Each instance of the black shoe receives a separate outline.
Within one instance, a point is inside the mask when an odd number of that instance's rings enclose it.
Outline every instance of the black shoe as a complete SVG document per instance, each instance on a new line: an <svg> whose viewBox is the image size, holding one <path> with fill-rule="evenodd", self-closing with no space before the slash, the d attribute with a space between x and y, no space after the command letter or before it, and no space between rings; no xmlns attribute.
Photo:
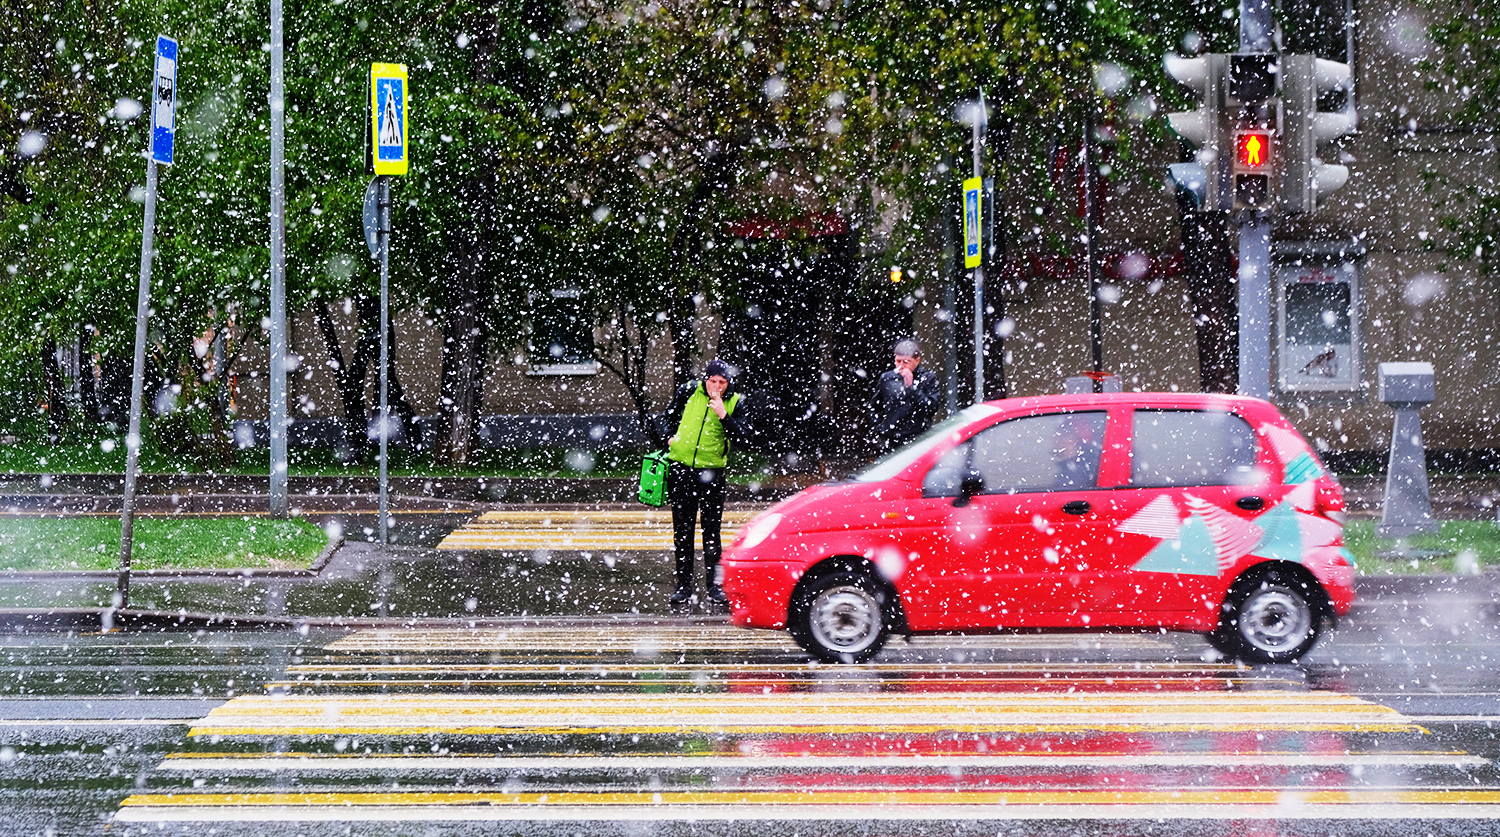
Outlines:
<svg viewBox="0 0 1500 837"><path fill-rule="evenodd" d="M669 599L669 604L674 605L683 605L687 604L692 600L695 591L691 588L683 587L679 587Z"/></svg>
<svg viewBox="0 0 1500 837"><path fill-rule="evenodd" d="M717 584L711 584L708 589L707 596L710 601L720 604L727 604L728 600L726 595L722 588Z"/></svg>

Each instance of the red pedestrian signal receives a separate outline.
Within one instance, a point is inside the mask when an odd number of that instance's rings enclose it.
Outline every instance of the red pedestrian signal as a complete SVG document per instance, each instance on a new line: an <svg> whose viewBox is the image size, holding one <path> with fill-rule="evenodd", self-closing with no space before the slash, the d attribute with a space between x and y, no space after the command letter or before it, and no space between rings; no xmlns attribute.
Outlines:
<svg viewBox="0 0 1500 837"><path fill-rule="evenodd" d="M1269 132L1261 131L1238 132L1236 139L1235 171L1260 171L1266 169L1270 163L1271 139Z"/></svg>

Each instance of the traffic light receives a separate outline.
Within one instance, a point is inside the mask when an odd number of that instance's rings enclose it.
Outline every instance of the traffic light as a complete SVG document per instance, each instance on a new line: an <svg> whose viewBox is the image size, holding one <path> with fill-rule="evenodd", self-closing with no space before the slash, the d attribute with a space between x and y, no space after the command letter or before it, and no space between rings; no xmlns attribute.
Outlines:
<svg viewBox="0 0 1500 837"><path fill-rule="evenodd" d="M1284 206L1287 212L1313 212L1324 196L1342 187L1348 180L1348 168L1340 164L1323 162L1318 156L1318 147L1354 131L1357 124L1352 74L1349 65L1307 55L1290 54L1281 56L1283 113L1281 122L1284 162ZM1333 106L1328 110L1320 110L1320 101Z"/></svg>
<svg viewBox="0 0 1500 837"><path fill-rule="evenodd" d="M1167 117L1171 129L1197 149L1196 162L1169 166L1169 173L1179 189L1186 189L1204 212L1221 209L1220 187L1222 170L1221 145L1223 141L1225 108L1224 81L1228 68L1229 56L1224 54L1205 54L1190 59L1168 54L1163 61L1166 72L1197 99L1199 105L1196 111L1169 113Z"/></svg>
<svg viewBox="0 0 1500 837"><path fill-rule="evenodd" d="M1272 133L1264 129L1237 130L1234 135L1235 154L1232 167L1233 171L1234 204L1237 208L1260 209L1268 208L1271 198L1271 175L1274 169Z"/></svg>

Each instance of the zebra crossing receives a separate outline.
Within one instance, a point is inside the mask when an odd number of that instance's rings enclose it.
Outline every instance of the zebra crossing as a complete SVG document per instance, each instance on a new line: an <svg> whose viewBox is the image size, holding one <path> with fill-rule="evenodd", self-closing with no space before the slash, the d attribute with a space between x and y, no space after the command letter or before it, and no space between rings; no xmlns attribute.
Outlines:
<svg viewBox="0 0 1500 837"><path fill-rule="evenodd" d="M440 550L509 550L513 551L562 550L609 552L669 551L672 547L672 521L670 509L557 509L553 510L508 510L484 512L447 536L437 545ZM739 530L757 511L726 509L723 516L722 536L725 544L732 542ZM701 532L697 532L696 545L702 547Z"/></svg>
<svg viewBox="0 0 1500 837"><path fill-rule="evenodd" d="M568 833L573 824L592 834L678 833L712 825L711 833L891 833L918 823L954 833L1006 823L1063 819L1157 826L1161 822L1322 821L1500 817L1500 794L1490 760L1439 744L1422 724L1385 705L1352 695L1308 689L1300 679L1223 664L1181 660L1169 638L1157 635L944 637L862 666L812 665L781 633L740 630L706 620L598 620L569 624L357 630L296 661L260 692L231 699L191 725L185 747L169 756L115 815L113 833L251 833L268 823L297 823L298 833L376 833Z"/></svg>

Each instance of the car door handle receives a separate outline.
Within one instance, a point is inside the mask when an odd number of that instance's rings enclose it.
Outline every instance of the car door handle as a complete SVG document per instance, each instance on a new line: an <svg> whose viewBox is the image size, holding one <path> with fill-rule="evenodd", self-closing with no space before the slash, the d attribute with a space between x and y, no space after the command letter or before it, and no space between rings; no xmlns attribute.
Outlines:
<svg viewBox="0 0 1500 837"><path fill-rule="evenodd" d="M1247 511L1257 511L1264 507L1265 501L1261 496L1243 496L1236 500L1236 505L1240 508Z"/></svg>
<svg viewBox="0 0 1500 837"><path fill-rule="evenodd" d="M1089 502L1085 500L1074 500L1064 504L1062 510L1066 513L1074 515L1082 515L1090 512L1091 506Z"/></svg>

